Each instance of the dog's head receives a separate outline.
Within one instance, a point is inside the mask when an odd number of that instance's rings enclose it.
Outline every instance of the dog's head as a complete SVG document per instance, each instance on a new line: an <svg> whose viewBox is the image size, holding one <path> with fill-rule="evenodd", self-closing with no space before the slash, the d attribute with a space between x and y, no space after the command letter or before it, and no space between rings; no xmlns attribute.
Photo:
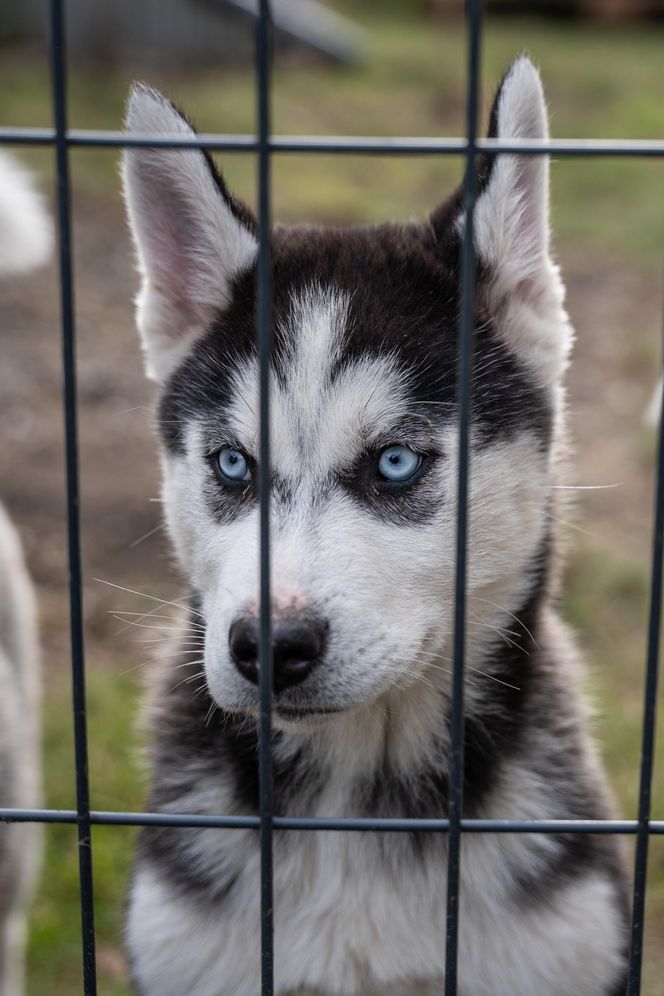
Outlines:
<svg viewBox="0 0 664 996"><path fill-rule="evenodd" d="M349 229L278 228L273 235L273 342L270 377L273 636L277 717L349 709L427 676L439 685L452 628L455 555L457 432L456 384L460 262L464 217L458 192L424 222ZM206 624L205 671L213 698L228 710L255 711L257 702L259 396L256 339L256 226L250 211L233 197L207 155L197 150L129 148L124 159L125 195L142 278L137 317L149 375L161 385L159 428L162 441L165 515L177 553L202 606ZM504 155L479 161L475 226L477 278L471 445L468 589L476 604L521 606L546 538L554 429L572 334L562 304L562 285L549 254L547 157ZM547 138L547 117L540 81L532 64L523 57L510 68L495 99L490 135L503 139ZM131 94L126 127L135 133L192 135L190 125L166 99L140 85Z"/></svg>

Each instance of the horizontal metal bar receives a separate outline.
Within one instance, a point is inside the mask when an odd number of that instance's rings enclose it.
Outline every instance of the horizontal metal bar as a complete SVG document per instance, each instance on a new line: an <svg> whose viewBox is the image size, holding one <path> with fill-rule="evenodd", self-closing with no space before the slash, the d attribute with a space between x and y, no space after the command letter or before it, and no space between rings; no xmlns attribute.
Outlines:
<svg viewBox="0 0 664 996"><path fill-rule="evenodd" d="M271 153L307 154L314 153L376 155L462 155L468 153L468 143L462 138L404 137L380 137L374 138L339 136L273 136L267 143ZM664 157L664 140L558 139L554 141L478 139L476 146L478 152L538 155L547 154L564 157ZM203 148L214 151L258 152L259 141L252 135L203 134L191 138L178 135L130 135L117 131L69 130L66 135L67 145L74 147L90 147ZM0 128L0 144L27 145L49 145L55 143L55 130L46 128L5 128Z"/></svg>
<svg viewBox="0 0 664 996"><path fill-rule="evenodd" d="M638 832L639 822L635 820L522 820L462 819L461 824L462 831L474 833L617 834L632 835ZM274 829L309 831L412 832L448 832L450 821L443 819L273 817ZM260 827L260 816L191 815L183 814L101 811L91 811L89 820L96 825L184 827L193 828L249 829ZM61 810L5 808L0 810L0 823L36 823L75 824L77 820L76 810ZM648 826L649 834L664 835L664 820L650 820Z"/></svg>
<svg viewBox="0 0 664 996"><path fill-rule="evenodd" d="M56 133L54 129L38 128L24 128L0 127L0 144L29 145L54 145L56 140Z"/></svg>

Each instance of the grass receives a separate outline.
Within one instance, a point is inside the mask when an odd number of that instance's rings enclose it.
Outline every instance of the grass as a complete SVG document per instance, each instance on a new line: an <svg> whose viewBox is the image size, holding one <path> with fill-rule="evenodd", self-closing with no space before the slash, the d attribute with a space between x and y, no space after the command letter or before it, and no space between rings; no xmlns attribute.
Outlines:
<svg viewBox="0 0 664 996"><path fill-rule="evenodd" d="M369 44L366 63L357 68L325 68L288 64L275 69L274 130L290 134L459 135L464 131L464 42L458 24L436 27L403 15L404 5L371 3L362 8ZM661 26L610 28L533 19L489 19L484 44L483 74L487 94L517 52L528 49L541 66L550 103L553 134L560 137L661 138ZM642 706L643 668L648 579L643 562L599 547L585 536L577 543L568 572L564 613L583 636L597 715L596 726L623 813L635 812ZM422 215L458 182L462 169L458 158L427 159L289 156L276 159L274 167L275 213L280 219L350 222ZM553 166L553 202L557 243L592 253L613 254L648 272L661 263L664 205L661 162L567 160ZM67 996L80 990L79 917L75 830L68 826L47 830L45 869L31 927L29 994ZM134 809L141 794L142 772L134 754L138 682L129 675L118 677L118 663L111 654L90 672L88 690L93 804L99 808ZM121 910L132 853L132 832L116 828L95 828L94 836L100 990L106 996L128 993L119 952ZM246 132L254 128L254 92L251 72L202 70L179 72L152 71L148 77L193 111L200 129ZM50 123L47 64L8 49L0 62L0 124L41 125ZM73 777L69 678L58 670L48 675L45 746L49 806L72 806ZM128 83L125 72L72 72L70 124L77 128L118 128ZM646 972L648 996L664 996L664 958L655 941L664 934L664 840L652 842L648 907L649 955ZM107 151L75 150L73 170L76 194L117 199L117 156ZM252 203L256 174L249 156L227 155L223 167L232 186ZM664 772L661 735L653 802L655 816L664 818ZM52 157L43 151L25 154L48 177ZM347 1L346 10L358 17L357 5Z"/></svg>
<svg viewBox="0 0 664 996"><path fill-rule="evenodd" d="M274 131L293 134L461 135L464 127L465 74L463 34L456 23L435 30L418 20L380 14L371 6L366 14L368 43L367 62L356 68L278 65L274 77ZM533 19L489 19L484 43L483 88L489 95L516 53L527 49L541 66L551 108L553 134L560 137L661 138L661 26L615 29ZM394 216L423 215L458 182L462 166L456 157L416 159L288 155L274 160L275 214L284 220L372 221ZM661 246L664 201L661 197L661 163L653 160L573 160L556 163L553 173L553 199L558 240L631 255L646 266ZM146 76L194 113L197 125L205 131L251 132L255 124L254 81L249 71L164 72L137 67L133 76ZM51 120L47 62L9 51L0 65L0 124L45 125ZM70 89L70 126L78 128L119 128L127 89L127 73L110 70L72 74ZM77 187L101 193L117 192L117 155L107 150L76 150L73 157ZM223 165L231 185L250 202L254 200L255 176L251 158L228 154Z"/></svg>
<svg viewBox="0 0 664 996"><path fill-rule="evenodd" d="M576 547L568 569L564 613L582 639L588 663L588 686L594 711L595 736L608 769L621 813L634 818L637 812L646 650L647 612L649 578L642 562L611 553L604 547L598 548L592 538L585 537ZM660 840L652 838L650 848L646 919L647 931L644 989L645 996L664 996L664 979L661 939L664 935L664 848ZM654 819L664 819L664 725L660 718L651 811Z"/></svg>
<svg viewBox="0 0 664 996"><path fill-rule="evenodd" d="M80 929L77 839L75 826L56 826L46 828L43 881L32 919L29 956L29 993L70 994L81 991ZM88 722L90 733L90 775L93 807L99 809L135 809L142 794L142 772L137 762L134 725L138 699L136 679L106 671L91 670L88 676ZM127 993L124 967L118 945L125 887L133 849L134 830L124 828L95 827L93 834L95 913L99 947L100 992L113 996ZM72 735L71 730L71 688L68 674L63 671L50 677L45 722L44 756L46 765L46 804L56 808L75 808Z"/></svg>

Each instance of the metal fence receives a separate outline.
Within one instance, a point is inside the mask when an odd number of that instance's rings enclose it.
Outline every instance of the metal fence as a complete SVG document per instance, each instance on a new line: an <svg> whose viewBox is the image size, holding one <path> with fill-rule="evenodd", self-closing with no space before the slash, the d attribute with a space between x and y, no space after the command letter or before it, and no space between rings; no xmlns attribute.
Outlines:
<svg viewBox="0 0 664 996"><path fill-rule="evenodd" d="M371 832L437 832L449 835L444 995L456 996L461 842L463 833L594 833L636 836L628 996L638 996L641 990L645 898L649 837L664 834L664 821L650 820L661 614L664 519L664 435L659 431L640 782L637 819L616 821L462 819L464 709L463 689L470 395L474 313L473 219L476 194L475 160L479 153L604 157L664 157L664 141L606 141L596 140L516 141L482 140L477 135L482 21L481 0L467 1L467 92L466 137L462 139L404 138L283 138L272 136L270 126L270 0L260 0L256 26L256 55L258 130L257 136L205 135L191 138L70 130L67 126L66 59L63 0L50 0L51 43L50 47L54 129L0 128L0 144L53 146L56 158L67 493L70 616L76 779L76 811L0 809L0 822L76 823L78 831L84 996L97 994L91 837L91 825L245 828L260 829L261 867L261 996L273 996L272 830ZM71 245L69 149L74 146L190 148L254 152L258 159L258 206L259 232L257 317L260 376L260 461L269 466L268 370L271 324L270 167L273 154L308 153L386 155L463 155L465 159L464 200L465 220L461 266L460 354L458 375L459 447L454 635L449 786L448 819L363 819L275 817L272 810L272 764L270 750L272 676L270 603L269 474L260 475L260 815L242 817L95 811L90 810L81 578L74 302Z"/></svg>

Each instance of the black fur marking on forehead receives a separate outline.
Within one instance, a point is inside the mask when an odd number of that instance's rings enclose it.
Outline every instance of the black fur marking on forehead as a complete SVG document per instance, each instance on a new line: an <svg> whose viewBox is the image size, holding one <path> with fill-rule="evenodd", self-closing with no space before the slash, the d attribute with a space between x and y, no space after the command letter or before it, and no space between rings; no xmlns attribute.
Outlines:
<svg viewBox="0 0 664 996"><path fill-rule="evenodd" d="M426 413L434 423L456 422L459 312L460 308L458 258L461 241L451 234L441 244L429 226L388 227L369 272L350 279L349 330L339 364L388 352L407 374L409 393L417 413ZM549 400L498 336L490 316L480 311L475 330L472 393L473 424L480 444L494 442L526 428L535 433L545 447L549 441L551 414ZM479 299L485 275L480 267L477 275Z"/></svg>
<svg viewBox="0 0 664 996"><path fill-rule="evenodd" d="M458 264L460 240L453 227L446 224L443 234L432 224L381 225L344 230L311 228L277 229L274 236L273 289L274 338L271 359L279 377L285 377L293 343L286 339L294 299L318 288L349 302L345 332L337 364L331 371L331 381L342 367L364 358L374 359L389 355L407 373L410 393L418 411L427 406L437 422L455 418L459 290ZM160 432L167 449L176 452L183 450L182 434L189 418L198 414L211 417L222 412L233 394L234 369L244 360L255 357L255 272L241 274L234 282L231 307L221 315L167 384L160 405ZM481 444L526 428L538 436L543 447L548 444L551 416L549 399L497 335L490 315L479 313L475 338L473 389L473 421ZM478 298L485 274L478 272Z"/></svg>

